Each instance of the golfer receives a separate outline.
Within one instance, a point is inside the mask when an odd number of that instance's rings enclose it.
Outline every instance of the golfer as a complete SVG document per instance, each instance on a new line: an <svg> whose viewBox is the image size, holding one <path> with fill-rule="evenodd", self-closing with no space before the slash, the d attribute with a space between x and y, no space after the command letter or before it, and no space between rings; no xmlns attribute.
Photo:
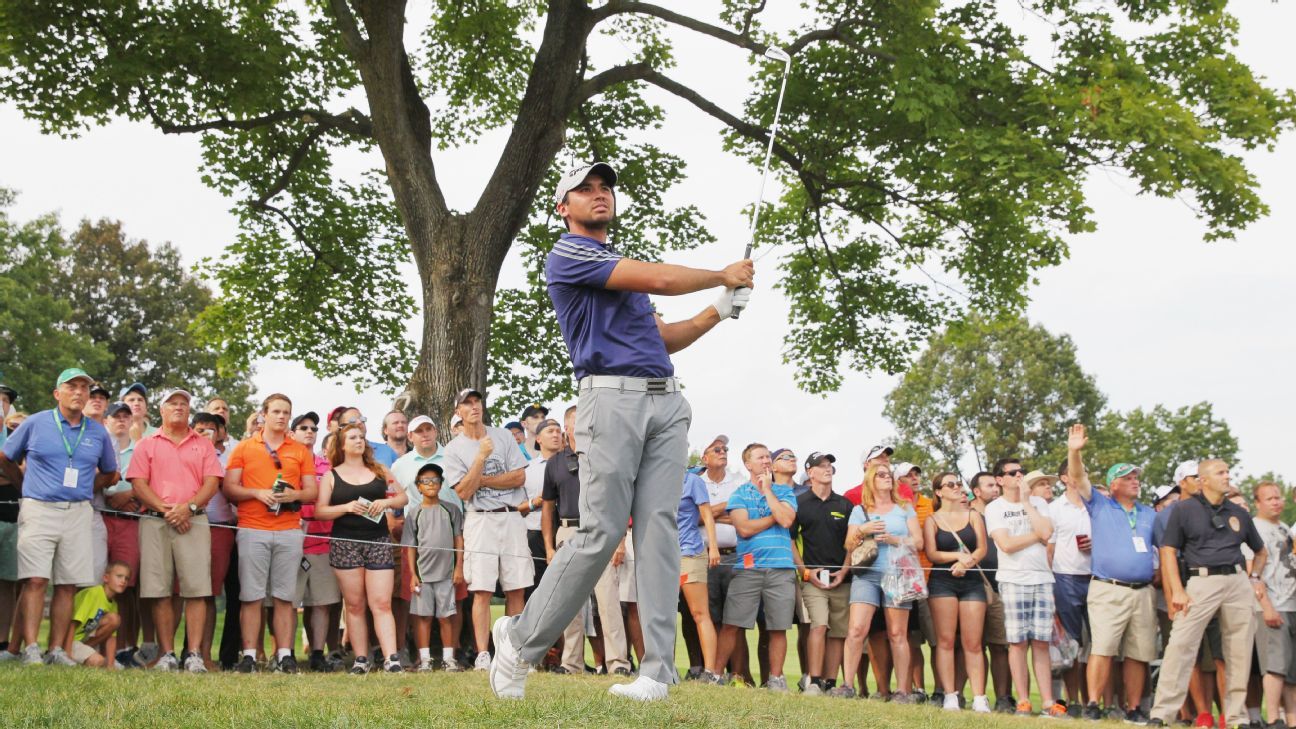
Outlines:
<svg viewBox="0 0 1296 729"><path fill-rule="evenodd" d="M581 522L578 531L562 545L520 616L500 618L492 627L496 651L490 670L490 684L496 697L522 699L529 665L539 662L586 601L633 517L633 547L645 652L636 681L611 687L612 694L645 701L666 699L668 685L677 682L674 656L680 558L676 518L683 483L691 409L681 393L668 355L686 348L746 303L754 273L753 262L745 259L718 271L630 260L618 255L607 242L608 227L615 215L617 173L607 164L598 163L566 172L555 190L554 201L568 231L556 243L546 262L547 285L579 384L576 435L581 496ZM716 302L689 320L667 324L654 311L647 294L682 295L717 287L726 289Z"/></svg>

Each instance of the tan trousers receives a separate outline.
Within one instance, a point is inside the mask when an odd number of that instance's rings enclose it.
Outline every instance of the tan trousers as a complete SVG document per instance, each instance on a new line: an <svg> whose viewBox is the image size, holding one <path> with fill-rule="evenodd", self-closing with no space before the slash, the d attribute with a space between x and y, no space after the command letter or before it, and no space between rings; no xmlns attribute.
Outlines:
<svg viewBox="0 0 1296 729"><path fill-rule="evenodd" d="M1224 653L1226 694L1223 701L1228 726L1246 725L1249 721L1245 704L1255 630L1255 598L1247 578L1241 574L1199 577L1194 577L1187 582L1186 591L1191 601L1187 612L1177 615L1172 624L1169 642L1165 650L1151 717L1172 725L1187 695L1187 687L1204 631L1211 618L1219 614Z"/></svg>
<svg viewBox="0 0 1296 729"><path fill-rule="evenodd" d="M584 675L585 667L585 609L575 615L563 631L563 648L561 660L561 665L569 674ZM559 526L556 532L555 544L559 547L577 532L577 527L563 527Z"/></svg>
<svg viewBox="0 0 1296 729"><path fill-rule="evenodd" d="M599 617L599 630L603 640L606 667L610 674L620 668L630 669L627 634L621 608L621 591L617 568L609 560L595 587L595 598L597 602Z"/></svg>

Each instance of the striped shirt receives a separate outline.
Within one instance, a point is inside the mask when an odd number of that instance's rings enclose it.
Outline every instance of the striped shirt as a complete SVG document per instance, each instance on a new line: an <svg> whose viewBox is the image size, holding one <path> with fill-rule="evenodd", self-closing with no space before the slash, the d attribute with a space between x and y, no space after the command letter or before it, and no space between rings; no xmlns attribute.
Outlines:
<svg viewBox="0 0 1296 729"><path fill-rule="evenodd" d="M739 557L734 569L795 569L790 530L775 523L764 530L746 539L739 533L737 549ZM726 510L730 512L740 509L746 509L748 519L758 519L773 515L766 499L750 481L738 488L729 498ZM790 506L795 513L797 503L790 485L772 484L772 490L777 500Z"/></svg>

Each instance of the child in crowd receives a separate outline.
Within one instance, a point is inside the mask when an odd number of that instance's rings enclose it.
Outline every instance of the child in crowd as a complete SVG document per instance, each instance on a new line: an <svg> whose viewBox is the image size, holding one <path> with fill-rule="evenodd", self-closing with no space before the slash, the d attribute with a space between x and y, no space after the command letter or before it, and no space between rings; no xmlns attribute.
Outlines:
<svg viewBox="0 0 1296 729"><path fill-rule="evenodd" d="M112 561L102 575L102 584L81 590L75 595L72 620L63 643L64 650L77 664L93 667L113 668L116 645L116 633L121 621L116 600L126 589L131 576L131 569L124 561Z"/></svg>
<svg viewBox="0 0 1296 729"><path fill-rule="evenodd" d="M457 506L439 501L439 494L443 480L443 472L439 464L429 463L422 466L416 477L416 484L423 500L408 509L402 539L406 559L412 567L410 613L414 621L415 640L419 651L418 671L431 671L430 641L432 618L438 618L442 650L442 663L446 671L461 671L454 655L454 647L460 642L453 617L456 613L456 589L464 584L463 551L463 513Z"/></svg>

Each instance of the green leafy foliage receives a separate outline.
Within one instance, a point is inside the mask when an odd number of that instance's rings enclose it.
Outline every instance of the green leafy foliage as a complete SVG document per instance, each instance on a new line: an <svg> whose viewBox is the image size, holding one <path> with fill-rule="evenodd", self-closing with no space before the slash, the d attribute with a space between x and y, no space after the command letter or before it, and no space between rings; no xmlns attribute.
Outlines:
<svg viewBox="0 0 1296 729"><path fill-rule="evenodd" d="M1174 470L1181 461L1220 458L1235 468L1238 464L1239 444L1225 421L1215 414L1209 401L1172 410L1157 404L1149 410L1137 408L1127 412L1109 412L1102 416L1090 439L1091 445L1086 454L1086 461L1104 473L1106 468L1115 463L1132 463L1143 467L1142 480L1144 491L1149 492L1157 486L1172 484Z"/></svg>

